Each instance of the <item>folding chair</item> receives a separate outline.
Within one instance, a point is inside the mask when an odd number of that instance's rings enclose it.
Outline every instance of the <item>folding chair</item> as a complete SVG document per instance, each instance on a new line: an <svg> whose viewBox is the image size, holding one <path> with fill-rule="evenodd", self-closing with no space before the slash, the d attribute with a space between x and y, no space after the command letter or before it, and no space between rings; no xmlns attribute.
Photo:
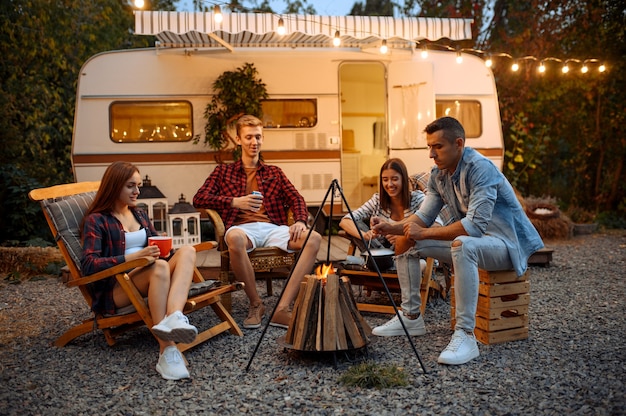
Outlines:
<svg viewBox="0 0 626 416"><path fill-rule="evenodd" d="M82 182L55 186L33 190L28 194L32 201L39 202L62 255L69 269L68 287L78 287L90 309L93 303L93 299L89 289L91 283L114 276L133 303L125 308L118 309L114 315L95 314L91 318L69 329L56 340L54 346L63 347L76 338L97 328L102 330L108 344L114 346L117 336L128 330L145 324L150 329L153 323L146 300L142 296L127 273L131 269L151 264L155 260L148 257L126 262L86 277L81 274L80 268L82 253L79 228L85 213L94 198L100 182ZM194 342L187 344L177 344L177 348L182 352L215 336L226 331L236 335L243 336L242 332L233 318L221 302L221 296L243 287L242 283L225 284L215 281L206 281L196 267L194 273L192 286L183 313L189 313L210 306L219 318L219 323L201 331ZM203 242L194 247L200 251L216 248L217 242Z"/></svg>

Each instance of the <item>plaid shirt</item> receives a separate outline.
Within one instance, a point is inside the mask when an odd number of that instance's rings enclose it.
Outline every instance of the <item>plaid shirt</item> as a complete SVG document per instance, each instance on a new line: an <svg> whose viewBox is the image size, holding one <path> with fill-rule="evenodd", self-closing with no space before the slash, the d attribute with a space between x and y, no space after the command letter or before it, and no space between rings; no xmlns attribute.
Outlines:
<svg viewBox="0 0 626 416"><path fill-rule="evenodd" d="M246 182L247 176L241 160L234 163L218 165L195 195L193 199L193 205L197 208L209 208L218 211L227 229L233 225L237 216L238 209L231 206L233 198L244 196L246 192ZM278 225L288 225L287 208L291 208L294 216L294 221L302 221L306 224L308 216L306 204L303 198L279 167L259 162L256 178L259 190L263 195L263 203L270 221Z"/></svg>
<svg viewBox="0 0 626 416"><path fill-rule="evenodd" d="M110 213L94 213L85 218L83 233L83 258L81 262L81 268L83 275L88 276L122 263L125 261L125 233L121 223ZM112 292L116 282L115 277L111 277L91 284L91 291L94 298L92 308L96 313L114 314L116 309L113 301ZM145 230L148 237L158 234L145 212L132 206L130 209L141 226Z"/></svg>

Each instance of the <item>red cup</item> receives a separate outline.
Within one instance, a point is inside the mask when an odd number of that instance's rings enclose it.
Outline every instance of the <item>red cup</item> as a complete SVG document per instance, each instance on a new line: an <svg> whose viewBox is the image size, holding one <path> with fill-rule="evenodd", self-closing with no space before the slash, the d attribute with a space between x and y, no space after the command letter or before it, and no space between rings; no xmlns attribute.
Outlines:
<svg viewBox="0 0 626 416"><path fill-rule="evenodd" d="M166 236L152 236L148 238L148 245L158 245L160 252L160 257L164 258L169 256L169 254L172 248L172 237Z"/></svg>

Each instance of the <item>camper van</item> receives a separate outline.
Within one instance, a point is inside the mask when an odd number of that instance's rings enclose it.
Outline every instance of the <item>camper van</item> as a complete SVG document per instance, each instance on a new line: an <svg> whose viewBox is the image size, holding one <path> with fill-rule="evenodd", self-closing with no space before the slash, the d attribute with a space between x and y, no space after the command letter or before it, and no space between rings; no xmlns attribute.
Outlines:
<svg viewBox="0 0 626 416"><path fill-rule="evenodd" d="M380 165L389 157L403 158L411 174L430 171L431 167L423 129L431 120L446 115L458 118L466 128L467 144L488 157L501 168L503 160L503 143L496 88L492 72L480 58L471 54L422 48L417 40L470 37L468 21L461 19L409 19L377 18L378 26L372 24L374 17L358 17L288 16L281 18L288 30L282 37L272 32L280 25L276 15L226 15L219 27L210 27L211 13L136 12L136 33L157 36L155 48L112 51L95 55L84 64L78 82L72 149L73 167L76 181L99 180L108 164L116 160L133 161L172 204L182 197L190 201L218 162L230 162L229 158L218 160L216 152L204 144L205 110L213 95L212 84L224 71L233 71L251 62L270 95L263 103L264 142L261 155L266 163L280 166L305 199L313 215L327 196L330 183L337 178L350 208L357 208L377 191ZM317 25L299 25L297 19L320 19ZM343 43L337 47L331 44L337 35ZM381 51L382 39L388 48L385 54ZM424 35L410 27L417 25ZM344 205L334 215L346 210Z"/></svg>

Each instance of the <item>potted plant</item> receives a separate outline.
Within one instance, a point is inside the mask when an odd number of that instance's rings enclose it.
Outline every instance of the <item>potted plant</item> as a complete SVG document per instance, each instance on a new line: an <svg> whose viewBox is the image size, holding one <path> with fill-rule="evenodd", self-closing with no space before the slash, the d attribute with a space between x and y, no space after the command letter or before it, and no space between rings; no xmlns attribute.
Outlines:
<svg viewBox="0 0 626 416"><path fill-rule="evenodd" d="M204 117L207 121L205 127L205 138L204 143L218 152L216 159L217 163L222 163L222 152L231 150L235 161L240 157L240 149L236 144L235 139L234 126L238 118L245 114L250 114L262 118L262 100L268 98L266 86L258 76L258 72L252 63L247 63L233 71L227 71L218 77L213 84L214 95L205 108ZM200 140L196 135L195 142Z"/></svg>

